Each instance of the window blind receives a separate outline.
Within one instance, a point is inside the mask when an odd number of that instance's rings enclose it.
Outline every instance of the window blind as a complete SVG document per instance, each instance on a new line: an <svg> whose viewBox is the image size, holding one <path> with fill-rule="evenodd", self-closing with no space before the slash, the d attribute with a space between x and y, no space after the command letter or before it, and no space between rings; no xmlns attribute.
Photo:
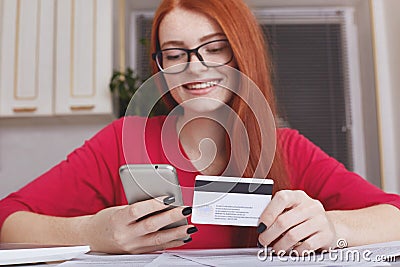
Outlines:
<svg viewBox="0 0 400 267"><path fill-rule="evenodd" d="M268 43L273 65L273 82L282 119L285 125L296 129L320 147L327 153L341 162L348 168L352 170L352 153L350 100L348 76L348 67L346 51L347 42L345 31L345 20L343 12L337 11L318 11L312 12L292 11L294 12L259 14L257 15Z"/></svg>
<svg viewBox="0 0 400 267"><path fill-rule="evenodd" d="M137 73L141 79L147 79L152 75L151 66L150 44L152 24L153 18L152 16L138 15L136 18L136 31L138 35L136 47L136 53L137 57L136 59Z"/></svg>

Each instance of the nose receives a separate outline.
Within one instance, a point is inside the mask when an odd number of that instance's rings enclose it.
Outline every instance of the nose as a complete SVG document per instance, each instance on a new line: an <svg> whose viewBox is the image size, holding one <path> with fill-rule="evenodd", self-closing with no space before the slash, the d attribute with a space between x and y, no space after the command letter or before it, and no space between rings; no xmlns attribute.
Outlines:
<svg viewBox="0 0 400 267"><path fill-rule="evenodd" d="M194 52L190 54L190 56L188 64L189 64L188 68L191 72L195 72L207 70L208 68L203 64L203 60L200 54Z"/></svg>

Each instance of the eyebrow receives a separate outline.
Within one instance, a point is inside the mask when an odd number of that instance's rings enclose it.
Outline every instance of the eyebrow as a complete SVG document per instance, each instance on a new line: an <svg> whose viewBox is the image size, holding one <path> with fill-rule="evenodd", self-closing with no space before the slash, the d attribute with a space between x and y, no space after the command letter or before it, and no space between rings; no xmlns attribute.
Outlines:
<svg viewBox="0 0 400 267"><path fill-rule="evenodd" d="M221 32L217 32L217 33L210 34L202 37L199 39L202 43L203 42L214 37L218 36L222 36L226 38L226 35L225 34Z"/></svg>
<svg viewBox="0 0 400 267"><path fill-rule="evenodd" d="M207 40L211 39L211 38L219 36L227 38L225 34L221 32L218 32L216 33L209 34L204 36L199 39L200 42L205 42ZM182 41L173 40L165 42L161 45L161 49L165 46L167 45L182 46L184 45L184 42Z"/></svg>

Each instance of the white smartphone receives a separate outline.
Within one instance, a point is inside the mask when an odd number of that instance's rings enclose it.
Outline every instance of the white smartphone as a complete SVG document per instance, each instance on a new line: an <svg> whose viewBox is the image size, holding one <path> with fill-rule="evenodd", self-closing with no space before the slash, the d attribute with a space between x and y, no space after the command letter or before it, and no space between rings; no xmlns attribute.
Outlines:
<svg viewBox="0 0 400 267"><path fill-rule="evenodd" d="M182 194L175 168L173 166L166 164L128 164L120 167L119 170L120 177L128 203L130 204L162 196L175 196L175 202L162 211L173 208L177 206L183 206ZM176 222L165 227L162 229L165 229L187 224L187 220L183 219L182 221ZM147 217L158 213L160 212L156 212L144 217Z"/></svg>

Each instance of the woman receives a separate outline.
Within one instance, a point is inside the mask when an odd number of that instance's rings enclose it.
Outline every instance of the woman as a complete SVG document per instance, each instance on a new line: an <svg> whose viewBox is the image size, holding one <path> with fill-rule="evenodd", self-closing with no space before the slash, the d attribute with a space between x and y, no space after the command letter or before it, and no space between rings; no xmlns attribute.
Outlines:
<svg viewBox="0 0 400 267"><path fill-rule="evenodd" d="M334 247L338 239L345 239L350 246L400 239L400 232L397 227L400 222L400 197L384 193L355 174L350 172L295 131L286 129L278 131L277 153L267 177L274 179L276 192L272 200L261 215L257 229L251 228L208 225L188 225L166 230L160 228L189 216L191 212L191 207L179 207L136 221L141 217L162 209L173 202L173 198L167 196L127 205L118 175L118 168L125 163L141 163L145 153L153 163L170 163L161 150L161 127L166 117L146 118L129 117L114 122L68 156L66 161L62 162L30 184L0 202L1 242L26 242L66 244L89 244L92 250L113 253L141 253L181 246L185 248L214 248L256 246L257 241L264 246L273 246L275 251L295 249L299 252ZM202 75L217 70L217 66L210 67L202 57L209 51L200 48L223 39L223 47L231 49L232 57L215 63L237 69L249 77L260 89L276 116L273 94L269 75L269 62L261 33L253 16L244 3L236 0L164 0L155 14L152 42L156 69L168 73L168 61L180 56L190 63L186 68L199 78L171 90L172 100L183 106L184 114L176 119L176 129L181 130L178 137L182 151L192 161L196 171L177 169L181 186L193 187L194 177L198 173L216 175L223 173L230 156L238 162L240 148L230 151L224 130L211 120L201 118L193 120L193 114L212 112L228 104L242 120L249 135L250 157L243 172L243 177L251 177L255 174L258 163L266 163L260 148L260 127L253 127L257 122L241 99L225 88L217 86L218 81L203 80ZM122 146L122 134L123 124L139 127L145 123L150 137L138 131L133 131L129 139L134 148L125 155ZM216 149L210 165L195 160L200 156L199 145L204 138L209 138L214 142ZM168 57L167 53L176 48L182 53ZM203 102L205 98L217 100L211 103ZM140 144L134 140L145 140L144 147ZM193 239L187 237L198 231ZM190 199L184 202L190 206Z"/></svg>

